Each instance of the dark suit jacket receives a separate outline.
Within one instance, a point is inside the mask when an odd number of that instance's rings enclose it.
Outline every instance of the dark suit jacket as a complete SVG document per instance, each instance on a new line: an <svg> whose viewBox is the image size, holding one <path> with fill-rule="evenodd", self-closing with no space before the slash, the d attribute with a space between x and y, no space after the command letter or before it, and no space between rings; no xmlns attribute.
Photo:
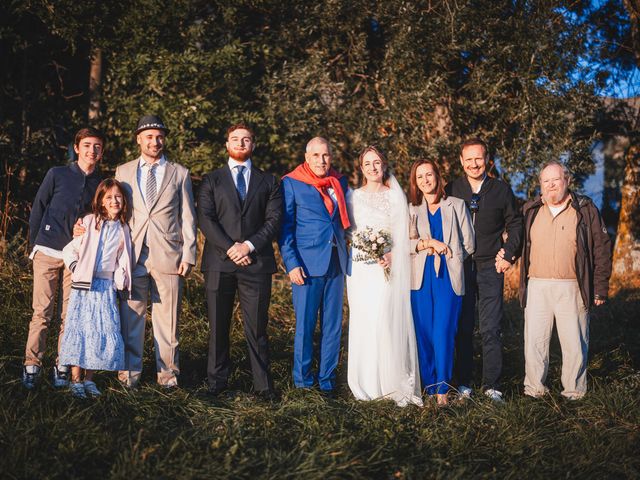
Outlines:
<svg viewBox="0 0 640 480"><path fill-rule="evenodd" d="M202 271L236 272L240 270L252 273L275 273L277 269L272 244L280 229L282 213L282 198L277 179L252 165L250 179L245 201L241 204L229 167L226 165L204 176L198 195L197 209L199 226L206 239L202 263ZM246 267L239 267L227 257L226 251L236 242L242 242L246 240L250 241L256 249L251 255L253 263Z"/></svg>

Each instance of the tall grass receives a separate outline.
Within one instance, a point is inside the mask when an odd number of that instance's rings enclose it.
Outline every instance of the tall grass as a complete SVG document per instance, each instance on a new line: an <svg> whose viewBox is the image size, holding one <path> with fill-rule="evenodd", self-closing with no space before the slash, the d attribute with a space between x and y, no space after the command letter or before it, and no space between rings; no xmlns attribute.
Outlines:
<svg viewBox="0 0 640 480"><path fill-rule="evenodd" d="M505 318L505 405L496 405L479 395L465 403L439 409L428 399L425 408L409 407L402 409L387 401L355 402L346 385L346 350L341 353L338 399L328 400L313 391L292 388L291 371L293 327L289 287L282 277L275 280L270 329L274 379L283 399L274 405L259 402L250 394L251 376L239 316L233 331L232 354L236 366L231 381L236 394L224 399L212 399L206 395L206 359L208 330L201 278L196 274L187 282L181 328L182 389L168 392L155 386L151 337L146 342L144 387L132 393L120 387L111 372L96 375L105 395L94 401L77 401L64 391L54 391L47 378L34 392L25 392L19 379L30 311L31 276L29 262L11 247L0 273L0 477L7 478L388 478L540 478L554 476L591 478L640 476L640 327L640 292L622 289L605 308L597 310L591 321L590 392L581 402L566 402L559 396L560 350L554 338L549 376L552 394L538 401L522 396L523 359L522 314L514 300L508 301ZM54 323L45 362L48 368L53 364L56 327Z"/></svg>

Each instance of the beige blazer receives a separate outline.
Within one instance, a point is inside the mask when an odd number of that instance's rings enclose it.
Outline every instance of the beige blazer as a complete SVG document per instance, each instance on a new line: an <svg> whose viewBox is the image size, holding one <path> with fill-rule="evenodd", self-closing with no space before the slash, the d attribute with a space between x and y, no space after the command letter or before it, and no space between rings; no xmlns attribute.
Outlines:
<svg viewBox="0 0 640 480"><path fill-rule="evenodd" d="M137 171L139 158L117 167L115 177L123 184L130 202L130 217L129 221L134 249L133 266L137 263L146 235L146 243L149 249L148 264L162 273L177 274L180 263L184 262L192 265L196 264L196 220L191 180L187 169L179 164L167 161L165 173L154 204L148 207L143 199L137 179Z"/></svg>
<svg viewBox="0 0 640 480"><path fill-rule="evenodd" d="M443 240L450 248L452 255L446 257L446 263L451 281L452 288L457 295L465 295L463 261L475 251L475 237L470 214L463 200L455 197L448 197L440 201L443 235ZM421 288L422 284L424 268L427 256L427 250L422 250L416 254L417 245L419 240L432 238L428 217L426 200L418 206L409 205L412 279L411 290L417 290ZM435 259L435 269L439 270L441 256L437 255Z"/></svg>

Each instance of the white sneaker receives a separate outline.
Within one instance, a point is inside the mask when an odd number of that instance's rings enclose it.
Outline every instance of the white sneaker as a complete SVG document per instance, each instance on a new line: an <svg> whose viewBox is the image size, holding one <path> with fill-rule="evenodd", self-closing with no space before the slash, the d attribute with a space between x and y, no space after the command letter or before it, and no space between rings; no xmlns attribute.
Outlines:
<svg viewBox="0 0 640 480"><path fill-rule="evenodd" d="M584 395L566 395L568 396L563 395L563 398L568 401L575 402L573 401L578 401L583 399Z"/></svg>
<svg viewBox="0 0 640 480"><path fill-rule="evenodd" d="M499 391L494 389L488 389L484 392L486 396L487 396L493 401L497 403L504 403L504 401L502 397L502 392Z"/></svg>
<svg viewBox="0 0 640 480"><path fill-rule="evenodd" d="M84 390L87 395L91 397L97 397L101 395L101 393L94 382L92 381L84 381Z"/></svg>
<svg viewBox="0 0 640 480"><path fill-rule="evenodd" d="M459 397L462 399L467 399L471 398L473 390L469 387L464 385L460 385L458 388Z"/></svg>
<svg viewBox="0 0 640 480"><path fill-rule="evenodd" d="M84 384L81 382L71 382L69 386L70 386L70 390L73 397L75 398L82 399L86 399L87 397L85 390Z"/></svg>
<svg viewBox="0 0 640 480"><path fill-rule="evenodd" d="M54 388L64 388L69 385L69 381L70 373L67 366L53 366L52 381Z"/></svg>

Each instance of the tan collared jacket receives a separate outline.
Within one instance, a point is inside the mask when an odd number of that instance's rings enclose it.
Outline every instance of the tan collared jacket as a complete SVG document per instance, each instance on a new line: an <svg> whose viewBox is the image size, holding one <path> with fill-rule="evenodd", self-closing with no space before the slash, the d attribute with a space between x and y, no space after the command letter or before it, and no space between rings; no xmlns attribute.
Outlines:
<svg viewBox="0 0 640 480"><path fill-rule="evenodd" d="M196 265L196 220L191 180L187 168L176 163L167 161L165 173L153 205L147 206L142 196L137 178L139 158L117 167L115 177L123 184L130 203L131 215L129 221L134 249L133 265L137 263L146 235L146 243L149 249L148 261L150 266L165 274L177 274L181 262Z"/></svg>

